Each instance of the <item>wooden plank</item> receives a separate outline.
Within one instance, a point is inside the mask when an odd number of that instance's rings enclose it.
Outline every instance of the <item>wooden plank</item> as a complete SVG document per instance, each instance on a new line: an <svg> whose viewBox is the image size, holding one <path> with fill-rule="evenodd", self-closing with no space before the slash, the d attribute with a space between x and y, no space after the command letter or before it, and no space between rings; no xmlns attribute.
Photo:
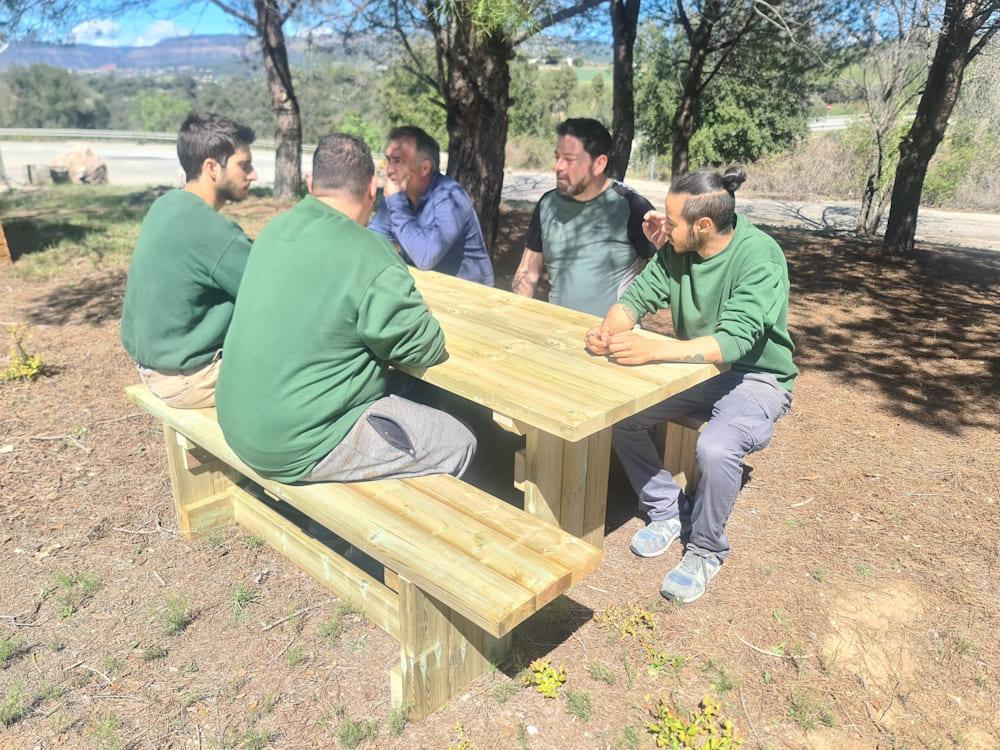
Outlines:
<svg viewBox="0 0 1000 750"><path fill-rule="evenodd" d="M598 548L603 546L605 531L607 498L611 453L612 427L588 437L587 470L583 528L580 538Z"/></svg>
<svg viewBox="0 0 1000 750"><path fill-rule="evenodd" d="M666 424L663 460L664 466L671 474L681 489L687 493L693 493L698 481L698 473L696 455L696 447L700 432L704 427L703 423L698 430L690 429L674 421L670 421Z"/></svg>
<svg viewBox="0 0 1000 750"><path fill-rule="evenodd" d="M493 668L490 659L497 659L509 645L511 639L494 639L402 576L400 580L400 670L396 679L390 678L392 683L398 681L399 701L409 707L411 720L421 720L466 688L470 681Z"/></svg>
<svg viewBox="0 0 1000 750"><path fill-rule="evenodd" d="M504 415L494 411L492 414L493 421L505 431L521 436L525 435L525 427L518 422Z"/></svg>
<svg viewBox="0 0 1000 750"><path fill-rule="evenodd" d="M525 511L549 523L560 526L562 505L561 500L563 451L564 441L558 437L536 429L530 429L526 438Z"/></svg>
<svg viewBox="0 0 1000 750"><path fill-rule="evenodd" d="M560 528L578 537L583 536L587 479L589 438L572 443L564 441L560 498Z"/></svg>
<svg viewBox="0 0 1000 750"><path fill-rule="evenodd" d="M458 513L452 506L444 506L432 491L426 491L420 482L404 480L400 483L363 483L356 490L367 494L389 512L407 519L411 524L475 561L534 594L536 611L571 586L571 571L562 563L538 554L507 534L506 530L492 527L476 518L474 512L480 493L474 492L468 493L471 506Z"/></svg>
<svg viewBox="0 0 1000 750"><path fill-rule="evenodd" d="M585 542L564 532L556 526L524 513L504 502L463 483L454 481L445 474L403 480L407 483L418 483L426 492L432 492L439 501L449 505L457 510L473 513L480 522L504 533L516 540L518 544L554 561L572 571L574 582L599 567L602 555L601 548Z"/></svg>
<svg viewBox="0 0 1000 750"><path fill-rule="evenodd" d="M222 496L232 488L233 484L222 470L219 462L208 463L195 470L189 470L185 467L183 457L184 449L178 445L177 432L165 423L163 428L176 517L180 532L190 541L212 528L232 522L232 513L228 515L214 502L200 514L197 502Z"/></svg>
<svg viewBox="0 0 1000 750"><path fill-rule="evenodd" d="M266 479L242 462L225 442L215 418L214 409L172 409L150 394L146 386L131 386L125 390L128 398L215 455L219 459L272 494L338 534L348 542L419 585L426 591L475 622L496 637L501 637L535 611L535 593L505 578L413 525L410 520L388 513L369 497L357 491L364 486L370 495L374 484L402 482L394 480L347 485L331 483L288 486Z"/></svg>
<svg viewBox="0 0 1000 750"><path fill-rule="evenodd" d="M0 223L0 264L5 265L12 265L13 261L12 254L5 236L2 223Z"/></svg>
<svg viewBox="0 0 1000 750"><path fill-rule="evenodd" d="M584 438L723 371L727 367L676 363L624 367L586 352L581 342L584 332L597 318L496 290L438 274L412 270L416 283L444 329L450 355L446 363L411 374L492 409L519 423L573 440ZM659 335L643 331L638 335L658 339Z"/></svg>
<svg viewBox="0 0 1000 750"><path fill-rule="evenodd" d="M300 569L343 600L347 600L364 611L367 618L394 638L399 639L399 601L396 593L321 543L306 534L292 522L244 490L234 489L234 514L236 522L243 528L258 536Z"/></svg>
<svg viewBox="0 0 1000 750"><path fill-rule="evenodd" d="M522 447L515 451L514 458L513 481L513 485L518 491L525 492L526 461L525 448Z"/></svg>

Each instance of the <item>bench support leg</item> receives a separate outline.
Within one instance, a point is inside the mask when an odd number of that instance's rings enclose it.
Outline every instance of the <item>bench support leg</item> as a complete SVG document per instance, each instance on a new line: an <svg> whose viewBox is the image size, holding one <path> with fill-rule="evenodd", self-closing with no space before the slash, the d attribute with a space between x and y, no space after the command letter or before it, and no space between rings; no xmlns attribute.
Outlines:
<svg viewBox="0 0 1000 750"><path fill-rule="evenodd" d="M233 482L227 474L225 465L215 460L197 464L187 458L186 439L170 427L164 424L164 432L169 471L177 521L180 532L190 541L214 527L226 525L234 521L233 502L231 492Z"/></svg>
<svg viewBox="0 0 1000 750"><path fill-rule="evenodd" d="M611 444L611 427L574 443L532 428L527 434L524 486L526 511L548 521L598 547L603 545Z"/></svg>
<svg viewBox="0 0 1000 750"><path fill-rule="evenodd" d="M511 635L497 639L412 584L404 576L399 576L400 637L401 663L398 671L393 670L391 681L393 703L408 706L411 720L420 720L461 692L478 676L487 672L509 652Z"/></svg>
<svg viewBox="0 0 1000 750"><path fill-rule="evenodd" d="M685 426L674 422L667 422L657 426L657 441L662 448L664 467L670 472L674 479L685 493L692 494L697 485L698 479L698 472L696 458L696 446L700 431Z"/></svg>

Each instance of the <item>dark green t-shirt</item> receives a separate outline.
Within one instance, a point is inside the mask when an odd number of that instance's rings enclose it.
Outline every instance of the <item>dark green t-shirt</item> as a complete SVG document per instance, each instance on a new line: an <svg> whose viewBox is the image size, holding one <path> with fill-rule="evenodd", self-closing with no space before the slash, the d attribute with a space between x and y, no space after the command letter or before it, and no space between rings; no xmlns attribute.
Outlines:
<svg viewBox="0 0 1000 750"><path fill-rule="evenodd" d="M710 335L717 340L725 361L736 371L772 373L784 388L791 391L798 371L793 362L794 346L788 330L787 318L789 291L787 264L781 249L771 237L739 216L732 238L723 252L704 260L694 252L676 253L670 245L665 246L622 296L621 303L631 309L638 317L670 306L676 336L684 341Z"/></svg>
<svg viewBox="0 0 1000 750"><path fill-rule="evenodd" d="M172 189L153 203L144 219L129 269L121 322L121 341L132 359L147 368L169 370L195 367L208 363L222 346L232 315L236 296L252 242L236 223L220 214L194 193Z"/></svg>
<svg viewBox="0 0 1000 750"><path fill-rule="evenodd" d="M287 483L302 479L342 440L368 406L386 394L389 362L420 368L438 363L444 351L444 334L427 307L402 259L385 238L365 228L311 195L266 225L253 245L225 347L216 394L218 420L227 441L240 458L264 476Z"/></svg>
<svg viewBox="0 0 1000 750"><path fill-rule="evenodd" d="M536 205L525 242L526 249L542 253L551 285L548 302L602 317L617 300L621 292L640 270L644 261L655 254L655 249L642 234L642 218L653 207L644 197L618 182L611 182L607 189L589 201L579 201L553 190L543 195Z"/></svg>

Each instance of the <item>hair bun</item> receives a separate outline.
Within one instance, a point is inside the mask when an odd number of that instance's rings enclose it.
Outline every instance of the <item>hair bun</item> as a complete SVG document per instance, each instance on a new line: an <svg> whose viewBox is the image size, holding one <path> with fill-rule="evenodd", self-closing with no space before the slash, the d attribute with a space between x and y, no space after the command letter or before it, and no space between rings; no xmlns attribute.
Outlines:
<svg viewBox="0 0 1000 750"><path fill-rule="evenodd" d="M734 193L742 185L746 179L746 173L740 168L731 166L726 169L722 176L724 188L730 193Z"/></svg>

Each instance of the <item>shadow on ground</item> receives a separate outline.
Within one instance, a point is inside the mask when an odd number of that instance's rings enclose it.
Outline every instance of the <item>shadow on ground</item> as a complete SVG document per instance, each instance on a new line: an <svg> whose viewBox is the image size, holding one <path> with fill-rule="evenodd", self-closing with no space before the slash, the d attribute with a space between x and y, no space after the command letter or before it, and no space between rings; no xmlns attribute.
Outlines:
<svg viewBox="0 0 1000 750"><path fill-rule="evenodd" d="M35 324L52 325L81 324L96 325L120 319L127 273L119 270L85 278L78 282L58 286L45 293L27 312L28 321Z"/></svg>

